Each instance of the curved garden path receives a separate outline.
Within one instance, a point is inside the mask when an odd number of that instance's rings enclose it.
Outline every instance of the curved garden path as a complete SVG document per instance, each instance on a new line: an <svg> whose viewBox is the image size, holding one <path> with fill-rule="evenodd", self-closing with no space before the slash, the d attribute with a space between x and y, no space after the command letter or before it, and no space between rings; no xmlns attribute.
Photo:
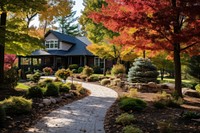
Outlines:
<svg viewBox="0 0 200 133"><path fill-rule="evenodd" d="M28 133L36 132L37 133L104 133L104 120L106 113L106 112L110 106L111 106L118 96L116 92L106 87L89 83L84 83L80 82L83 86L85 88L91 91L91 95L87 97L69 104L59 108L59 109L53 111L48 115L38 122L34 127L29 129Z"/></svg>

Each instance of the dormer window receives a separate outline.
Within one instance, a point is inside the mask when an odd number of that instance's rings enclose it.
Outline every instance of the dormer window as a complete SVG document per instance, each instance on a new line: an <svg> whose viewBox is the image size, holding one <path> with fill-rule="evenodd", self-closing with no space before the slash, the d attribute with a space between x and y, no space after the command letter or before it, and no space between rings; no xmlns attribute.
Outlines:
<svg viewBox="0 0 200 133"><path fill-rule="evenodd" d="M46 48L51 49L58 49L58 40L46 40L45 43Z"/></svg>

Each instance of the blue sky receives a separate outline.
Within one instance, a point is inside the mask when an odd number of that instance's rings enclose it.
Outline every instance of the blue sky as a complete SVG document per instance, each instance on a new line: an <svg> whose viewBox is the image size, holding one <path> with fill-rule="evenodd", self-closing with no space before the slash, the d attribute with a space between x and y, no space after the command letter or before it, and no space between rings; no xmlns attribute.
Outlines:
<svg viewBox="0 0 200 133"><path fill-rule="evenodd" d="M77 11L76 14L77 17L81 16L81 12L84 8L83 4L83 0L74 0L75 2L75 4L73 8L73 11ZM38 17L36 17L31 23L30 25L33 25L38 26L39 24Z"/></svg>

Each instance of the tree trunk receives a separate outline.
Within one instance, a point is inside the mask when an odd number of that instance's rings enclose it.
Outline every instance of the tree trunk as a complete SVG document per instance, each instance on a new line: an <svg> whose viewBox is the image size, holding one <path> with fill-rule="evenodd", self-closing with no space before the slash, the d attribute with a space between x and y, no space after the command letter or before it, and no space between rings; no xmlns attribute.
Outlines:
<svg viewBox="0 0 200 133"><path fill-rule="evenodd" d="M161 74L161 80L163 80L164 76L164 68L163 68L160 70Z"/></svg>
<svg viewBox="0 0 200 133"><path fill-rule="evenodd" d="M178 95L178 96L183 97L182 95L181 80L181 69L180 54L180 45L181 44L178 43L174 44L174 60L175 66L174 64L175 70L175 90Z"/></svg>
<svg viewBox="0 0 200 133"><path fill-rule="evenodd" d="M0 27L0 84L3 83L4 79L4 59L5 45L6 26L6 20L7 14L6 12L2 12L1 16Z"/></svg>

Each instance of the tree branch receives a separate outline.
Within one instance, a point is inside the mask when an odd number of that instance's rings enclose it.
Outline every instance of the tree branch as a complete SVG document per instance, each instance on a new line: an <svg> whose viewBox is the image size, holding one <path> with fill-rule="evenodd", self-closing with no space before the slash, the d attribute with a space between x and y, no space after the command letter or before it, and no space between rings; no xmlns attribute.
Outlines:
<svg viewBox="0 0 200 133"><path fill-rule="evenodd" d="M199 43L200 42L196 42L192 44L187 46L186 47L181 49L180 51L183 51Z"/></svg>

